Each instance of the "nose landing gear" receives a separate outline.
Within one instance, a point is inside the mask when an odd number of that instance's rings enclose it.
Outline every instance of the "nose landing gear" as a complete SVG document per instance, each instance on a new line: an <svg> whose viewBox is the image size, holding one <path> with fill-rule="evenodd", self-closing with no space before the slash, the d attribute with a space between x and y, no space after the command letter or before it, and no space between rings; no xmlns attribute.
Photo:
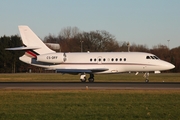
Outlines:
<svg viewBox="0 0 180 120"><path fill-rule="evenodd" d="M147 84L149 81L148 76L149 78L149 73L147 71L144 75L145 81Z"/></svg>

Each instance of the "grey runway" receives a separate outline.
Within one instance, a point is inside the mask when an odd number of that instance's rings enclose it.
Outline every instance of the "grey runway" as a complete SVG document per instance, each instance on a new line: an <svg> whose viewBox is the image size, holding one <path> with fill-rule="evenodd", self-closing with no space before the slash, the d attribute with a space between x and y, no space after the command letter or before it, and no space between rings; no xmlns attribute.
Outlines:
<svg viewBox="0 0 180 120"><path fill-rule="evenodd" d="M95 83L87 83L69 82L0 82L0 88L1 90L6 89L26 89L43 90L47 90L45 89L52 90L50 89L69 90L73 89L82 90L90 89L99 90L97 89L103 90L120 89L118 90L127 89L179 89L180 91L180 82L152 82L148 83L140 82L107 82L101 83L103 82Z"/></svg>

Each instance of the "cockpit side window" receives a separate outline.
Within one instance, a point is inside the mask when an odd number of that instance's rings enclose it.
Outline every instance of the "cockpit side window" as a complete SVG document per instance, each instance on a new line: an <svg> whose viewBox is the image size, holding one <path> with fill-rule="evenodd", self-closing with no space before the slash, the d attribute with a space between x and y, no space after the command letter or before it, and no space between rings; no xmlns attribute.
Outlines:
<svg viewBox="0 0 180 120"><path fill-rule="evenodd" d="M149 56L153 59L156 59L152 56Z"/></svg>
<svg viewBox="0 0 180 120"><path fill-rule="evenodd" d="M146 56L146 59L151 59L150 56Z"/></svg>
<svg viewBox="0 0 180 120"><path fill-rule="evenodd" d="M146 56L146 59L154 59L158 60L159 58L156 56Z"/></svg>
<svg viewBox="0 0 180 120"><path fill-rule="evenodd" d="M159 59L157 56L154 56L154 58Z"/></svg>

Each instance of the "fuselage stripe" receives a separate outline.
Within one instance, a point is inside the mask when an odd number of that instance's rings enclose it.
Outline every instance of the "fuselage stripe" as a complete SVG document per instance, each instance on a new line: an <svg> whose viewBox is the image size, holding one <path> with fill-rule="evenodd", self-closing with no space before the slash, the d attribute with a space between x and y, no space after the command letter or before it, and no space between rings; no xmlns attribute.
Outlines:
<svg viewBox="0 0 180 120"><path fill-rule="evenodd" d="M136 65L149 66L158 66L156 65L150 64L146 64L132 63L62 63L57 65Z"/></svg>

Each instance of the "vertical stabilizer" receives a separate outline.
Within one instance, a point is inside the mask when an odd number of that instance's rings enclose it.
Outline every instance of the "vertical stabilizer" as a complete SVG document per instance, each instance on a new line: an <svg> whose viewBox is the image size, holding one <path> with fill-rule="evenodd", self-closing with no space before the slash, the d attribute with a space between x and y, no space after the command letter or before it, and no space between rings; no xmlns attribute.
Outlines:
<svg viewBox="0 0 180 120"><path fill-rule="evenodd" d="M18 26L22 40L24 45L28 47L30 47L35 46L39 48L39 49L32 50L39 54L55 53L56 52L48 48L36 34L27 26Z"/></svg>

